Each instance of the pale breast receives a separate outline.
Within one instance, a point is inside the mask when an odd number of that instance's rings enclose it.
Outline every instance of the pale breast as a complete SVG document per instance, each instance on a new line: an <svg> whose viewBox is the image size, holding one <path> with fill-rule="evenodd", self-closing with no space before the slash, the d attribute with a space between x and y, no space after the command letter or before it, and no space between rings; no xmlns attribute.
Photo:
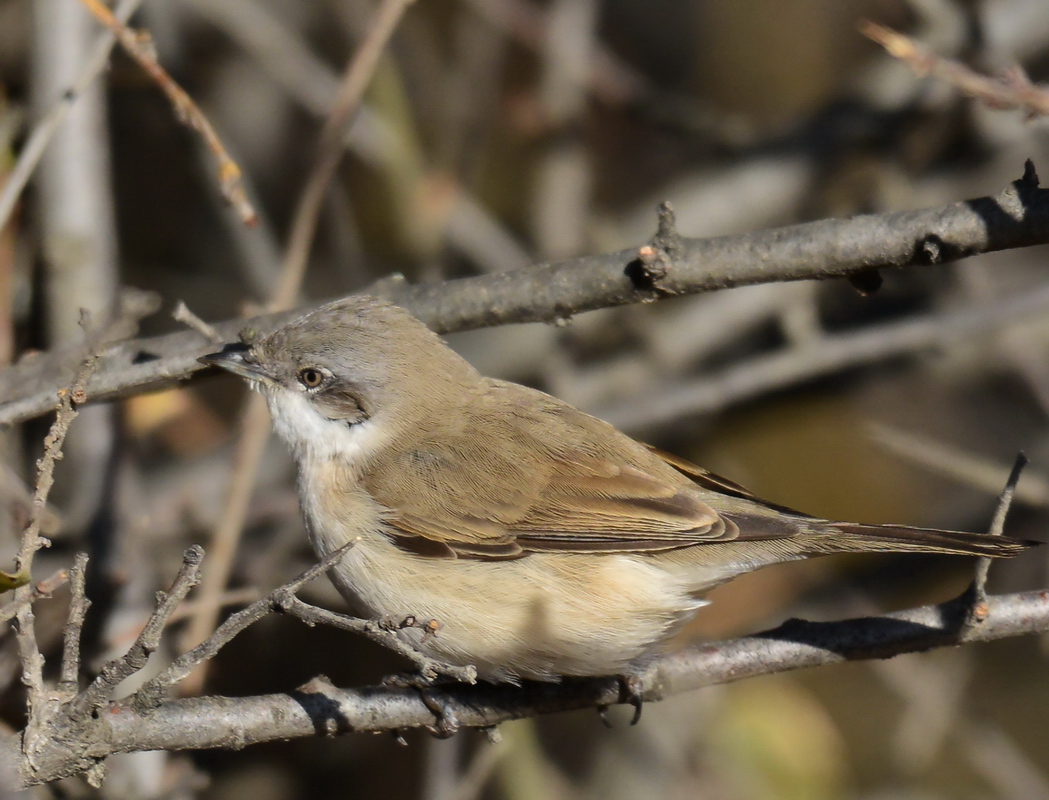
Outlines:
<svg viewBox="0 0 1049 800"><path fill-rule="evenodd" d="M300 504L307 521L312 542L316 550L323 556L353 539L377 528L381 509L367 493L355 485L344 469L332 461L322 461L300 466L298 481Z"/></svg>

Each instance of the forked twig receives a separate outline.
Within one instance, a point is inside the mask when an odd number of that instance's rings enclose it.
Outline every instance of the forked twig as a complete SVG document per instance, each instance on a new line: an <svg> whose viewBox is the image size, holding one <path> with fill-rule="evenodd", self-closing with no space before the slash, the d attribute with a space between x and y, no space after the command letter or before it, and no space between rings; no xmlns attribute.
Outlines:
<svg viewBox="0 0 1049 800"><path fill-rule="evenodd" d="M101 0L81 0L84 6L105 26L115 35L129 55L138 62L170 100L180 121L200 134L219 163L219 182L223 196L236 209L245 225L254 226L257 222L256 214L243 188L241 170L226 150L220 138L209 121L193 100L173 79L157 61L151 36L145 31L135 31L119 20Z"/></svg>
<svg viewBox="0 0 1049 800"><path fill-rule="evenodd" d="M287 584L280 587L228 618L205 640L175 660L166 670L145 684L136 696L139 702L146 698L148 703L158 702L163 696L166 689L179 683L192 673L199 666L212 658L230 641L241 632L273 611L276 597L284 591L294 592L314 579L337 562L354 544L355 544L355 540L334 551Z"/></svg>
<svg viewBox="0 0 1049 800"><path fill-rule="evenodd" d="M159 646L163 631L169 619L190 590L200 582L200 566L205 551L199 546L195 545L185 551L180 570L168 591L157 593L157 605L136 640L124 655L107 663L95 679L72 703L73 712L82 716L89 715L109 701L113 690L118 684L143 668L151 655Z"/></svg>

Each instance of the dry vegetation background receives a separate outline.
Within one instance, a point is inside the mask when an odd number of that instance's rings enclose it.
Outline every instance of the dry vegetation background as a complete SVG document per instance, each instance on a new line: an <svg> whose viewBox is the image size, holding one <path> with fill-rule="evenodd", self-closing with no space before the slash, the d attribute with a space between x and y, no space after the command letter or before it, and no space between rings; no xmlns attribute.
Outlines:
<svg viewBox="0 0 1049 800"><path fill-rule="evenodd" d="M684 236L718 236L824 217L932 206L994 192L1021 174L1025 158L1049 172L1047 123L971 101L945 83L918 77L856 31L863 17L909 32L935 52L991 75L1019 62L1036 82L1049 74L1049 4L1038 0L421 0L408 10L376 72L322 210L300 302L337 297L400 273L411 283L503 271L543 261L640 245L655 233L657 202L671 200ZM451 342L485 373L535 385L778 501L824 517L985 530L1013 455L1022 447L1032 459L1007 530L1013 535L1044 539L1049 490L1049 303L1044 247L984 255L938 267L886 272L882 288L866 297L844 280L758 286L580 315L568 324L511 326L452 336ZM715 686L647 707L641 725L606 730L591 711L504 724L499 745L472 731L448 741L356 735L193 754L143 753L116 757L101 791L73 778L26 796L250 800L317 797L544 800L548 798L1049 798L1049 684L1044 641L1031 637ZM232 318L262 307L277 288L286 234L342 71L375 8L369 0L145 0L133 23L152 32L158 59L197 101L240 165L260 222L248 230L219 197L212 156L139 66L121 52L57 136L11 222L0 233L0 362L77 339L79 308L107 309L121 284L157 292L165 310L142 321L145 334L179 329L169 312L180 299L206 321ZM89 669L131 642L187 546L199 542L216 558L212 536L225 516L244 389L235 379L209 375L169 390L85 409L72 429L44 525L53 543L33 568L42 577L90 553L85 660ZM959 593L972 575L964 559L863 557L817 561L761 571L723 588L682 638L718 638L761 629L792 615L824 619L939 601ZM100 28L74 0L0 0L0 184L34 120L72 82ZM289 690L323 672L338 686L364 685L404 666L394 655L360 638L274 615L241 635L186 690L230 696ZM231 608L288 580L310 563L287 452L268 442L222 600ZM15 555L46 419L2 433L3 564ZM25 705L13 635L0 637L0 711L5 725L20 729ZM1044 553L995 566L991 589L1013 591L1047 585ZM57 652L69 593L37 604L42 649ZM335 591L319 580L303 596L338 609ZM183 620L166 643L169 658L188 628ZM957 322L972 307L985 312L979 325ZM211 616L190 604L186 614L207 628ZM843 354L831 364L815 356L830 347Z"/></svg>

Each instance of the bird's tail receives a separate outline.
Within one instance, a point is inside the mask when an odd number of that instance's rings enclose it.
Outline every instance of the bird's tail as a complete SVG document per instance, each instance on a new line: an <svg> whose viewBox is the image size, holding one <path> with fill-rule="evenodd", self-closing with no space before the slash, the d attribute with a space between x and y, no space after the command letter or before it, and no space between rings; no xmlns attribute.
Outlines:
<svg viewBox="0 0 1049 800"><path fill-rule="evenodd" d="M811 553L868 552L934 553L996 557L1011 557L1041 543L1034 541L983 534L885 524L869 524L826 522L819 526L809 542Z"/></svg>

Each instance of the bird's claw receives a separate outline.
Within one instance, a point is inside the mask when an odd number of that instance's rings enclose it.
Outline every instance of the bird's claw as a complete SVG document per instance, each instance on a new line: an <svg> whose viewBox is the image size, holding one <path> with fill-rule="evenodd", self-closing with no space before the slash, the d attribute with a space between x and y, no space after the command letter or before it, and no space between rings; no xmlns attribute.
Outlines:
<svg viewBox="0 0 1049 800"><path fill-rule="evenodd" d="M619 702L634 706L634 713L630 722L631 726L638 724L641 718L644 701L643 695L644 689L643 682L638 675L617 675L620 691ZM612 728L613 726L608 716L608 705L600 705L597 709L600 718L605 727Z"/></svg>
<svg viewBox="0 0 1049 800"><path fill-rule="evenodd" d="M619 675L621 695L621 701L629 704L634 707L634 712L630 724L632 726L639 723L642 713L644 700L643 698L644 686L640 677L636 675Z"/></svg>
<svg viewBox="0 0 1049 800"><path fill-rule="evenodd" d="M457 716L445 697L435 694L431 688L419 688L419 694L425 706L435 715L435 725L426 726L425 730L438 739L446 739L455 735L460 730L460 723Z"/></svg>

